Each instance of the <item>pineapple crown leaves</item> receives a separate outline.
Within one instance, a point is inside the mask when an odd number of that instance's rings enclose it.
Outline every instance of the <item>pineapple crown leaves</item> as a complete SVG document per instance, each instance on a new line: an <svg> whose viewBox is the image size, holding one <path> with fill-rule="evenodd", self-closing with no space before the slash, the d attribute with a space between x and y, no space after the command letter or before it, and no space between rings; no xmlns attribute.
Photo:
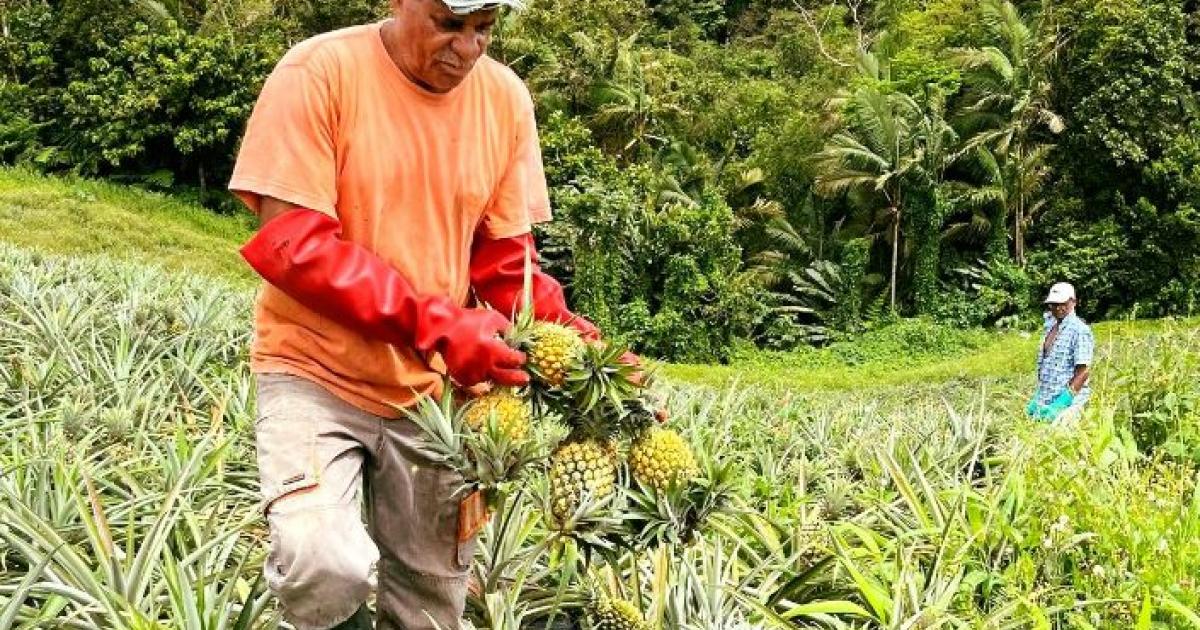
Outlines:
<svg viewBox="0 0 1200 630"><path fill-rule="evenodd" d="M423 436L421 452L435 462L443 463L461 473L471 468L467 458L464 442L463 420L454 400L451 386L447 381L441 397L437 399L428 395L421 395L412 407L398 407L402 414L417 425L422 431Z"/></svg>
<svg viewBox="0 0 1200 630"><path fill-rule="evenodd" d="M630 532L639 545L648 546L654 542L692 542L713 515L732 510L741 479L734 461L718 459L705 450L698 452L700 475L686 483L672 483L661 489L635 481L635 487L628 490Z"/></svg>
<svg viewBox="0 0 1200 630"><path fill-rule="evenodd" d="M504 430L493 416L483 430L471 432L464 437L468 458L473 464L471 478L481 487L486 489L498 488L517 483L528 470L548 457L548 451L540 440L515 440Z"/></svg>
<svg viewBox="0 0 1200 630"><path fill-rule="evenodd" d="M476 487L489 491L513 482L533 464L545 459L548 454L540 440L513 440L502 428L492 412L487 423L478 431L472 430L464 418L469 405L457 405L452 389L447 381L439 399L423 394L412 407L400 407L403 414L422 430L422 444L419 450L432 461L448 466L463 477L464 483L455 493L464 493Z"/></svg>
<svg viewBox="0 0 1200 630"><path fill-rule="evenodd" d="M635 398L641 386L633 382L632 377L640 368L623 363L619 359L628 351L627 347L614 344L591 343L585 345L576 362L567 373L564 386L575 410L585 414L602 408L606 411L621 413L625 410L626 402Z"/></svg>
<svg viewBox="0 0 1200 630"><path fill-rule="evenodd" d="M581 500L571 515L561 520L553 516L549 503L545 507L545 527L561 540L569 540L589 557L600 551L617 549L620 545L623 524L627 517L622 510L612 509L611 505L618 502L617 496L615 494L599 498L586 497Z"/></svg>

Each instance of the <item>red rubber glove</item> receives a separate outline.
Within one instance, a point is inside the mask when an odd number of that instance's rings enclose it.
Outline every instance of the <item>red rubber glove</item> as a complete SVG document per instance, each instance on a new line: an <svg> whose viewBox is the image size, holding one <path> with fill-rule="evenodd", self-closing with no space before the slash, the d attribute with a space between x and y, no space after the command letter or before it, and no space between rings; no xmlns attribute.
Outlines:
<svg viewBox="0 0 1200 630"><path fill-rule="evenodd" d="M518 312L522 304L526 250L531 264L532 304L535 319L570 325L580 332L582 338L587 341L599 341L601 336L598 328L590 321L573 313L568 309L562 287L554 278L541 270L532 234L493 240L477 232L474 242L470 266L471 283L480 299L506 315ZM620 360L629 365L639 366L641 362L637 355L627 351Z"/></svg>
<svg viewBox="0 0 1200 630"><path fill-rule="evenodd" d="M489 380L502 385L520 386L528 383L528 376L521 368L525 360L524 354L507 346L498 336L511 326L505 317L494 311L459 307L446 296L420 296L400 273L367 249L340 238L340 224L335 218L317 211L297 208L273 218L240 250L244 258L262 277L294 299L324 315L353 326L368 335L396 345L410 346L426 355L434 351L442 355L449 375L460 385L469 386Z"/></svg>

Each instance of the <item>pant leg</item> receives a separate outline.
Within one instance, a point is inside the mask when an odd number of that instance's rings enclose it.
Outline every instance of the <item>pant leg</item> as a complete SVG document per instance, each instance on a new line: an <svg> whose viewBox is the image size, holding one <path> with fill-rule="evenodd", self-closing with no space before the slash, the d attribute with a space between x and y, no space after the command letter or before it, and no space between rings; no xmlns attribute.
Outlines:
<svg viewBox="0 0 1200 630"><path fill-rule="evenodd" d="M372 571L379 555L362 522L358 496L367 448L378 443L379 419L349 405L310 381L283 374L257 375L258 414L255 427L258 460L266 518L270 533L270 549L264 568L265 579L283 607L285 618L299 630L324 630L352 616L368 596L373 581Z"/></svg>
<svg viewBox="0 0 1200 630"><path fill-rule="evenodd" d="M457 534L458 508L462 478L452 470L431 461L419 451L420 429L409 420L384 421L381 448L368 472L372 496L369 505L369 517L372 534L379 547L381 558L378 572L377 625L378 629L429 630L438 627L446 630L459 628L465 602L468 569L474 552L474 540L459 544Z"/></svg>

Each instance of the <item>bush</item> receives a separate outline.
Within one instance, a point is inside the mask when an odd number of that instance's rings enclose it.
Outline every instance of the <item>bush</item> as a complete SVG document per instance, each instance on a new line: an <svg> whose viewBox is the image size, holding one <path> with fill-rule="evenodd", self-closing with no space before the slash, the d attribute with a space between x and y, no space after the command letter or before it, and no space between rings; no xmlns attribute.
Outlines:
<svg viewBox="0 0 1200 630"><path fill-rule="evenodd" d="M1111 361L1112 373L1105 396L1116 408L1113 419L1116 432L1130 437L1140 452L1148 456L1159 456L1183 461L1193 465L1200 465L1200 395L1195 386L1200 370L1194 356L1178 350L1196 346L1196 335L1169 332L1163 336L1151 338L1120 349L1122 353Z"/></svg>
<svg viewBox="0 0 1200 630"><path fill-rule="evenodd" d="M728 359L734 338L748 335L757 305L754 286L739 274L740 251L734 241L734 214L715 187L703 192L698 199L653 203L656 175L643 166L621 169L614 160L591 145L589 131L580 122L558 111L547 118L542 135L544 160L556 217L555 224L541 229L542 247L549 252L546 266L569 286L572 304L608 332L635 345L640 351L671 360L704 361Z"/></svg>
<svg viewBox="0 0 1200 630"><path fill-rule="evenodd" d="M1127 237L1113 219L1089 224L1073 221L1061 223L1055 230L1056 235L1045 248L1029 255L1028 274L1034 286L1043 291L1056 282L1067 281L1075 286L1082 311L1097 317L1108 315L1109 307L1127 299L1118 294L1121 271L1116 267L1120 257L1128 246Z"/></svg>
<svg viewBox="0 0 1200 630"><path fill-rule="evenodd" d="M1035 317L1040 312L1035 295L1038 291L1026 270L1011 262L999 259L966 267L955 270L956 280L945 283L937 301L933 303L930 315L938 321L960 327L985 326L1020 327L1029 323L1036 323Z"/></svg>
<svg viewBox="0 0 1200 630"><path fill-rule="evenodd" d="M982 347L995 339L993 335L977 328L958 328L923 318L892 320L856 336L836 341L822 348L815 348L802 346L786 352L755 350L743 350L737 357L739 363L768 366L773 369L781 367L815 369L865 365L881 365L891 369L920 364L931 359L957 356Z"/></svg>
<svg viewBox="0 0 1200 630"><path fill-rule="evenodd" d="M70 128L76 130L69 144L71 161L86 174L129 173L164 188L174 185L176 176L203 187L210 183L223 184L230 171L240 131L255 102L259 87L283 47L268 40L251 40L248 44L228 32L211 36L191 35L171 22L161 29L138 24L133 34L116 45L101 44L100 54L89 61L90 74L70 82L63 95L63 114Z"/></svg>

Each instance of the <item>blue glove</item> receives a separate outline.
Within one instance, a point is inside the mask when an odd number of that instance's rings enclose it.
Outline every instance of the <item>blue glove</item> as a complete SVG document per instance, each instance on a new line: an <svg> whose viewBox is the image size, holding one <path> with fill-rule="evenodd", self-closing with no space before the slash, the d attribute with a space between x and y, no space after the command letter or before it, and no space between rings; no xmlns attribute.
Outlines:
<svg viewBox="0 0 1200 630"><path fill-rule="evenodd" d="M1040 416L1040 412L1042 407L1037 401L1036 397L1030 400L1027 405L1025 409L1027 415L1032 417L1036 417Z"/></svg>
<svg viewBox="0 0 1200 630"><path fill-rule="evenodd" d="M1068 388L1059 393L1044 409L1044 418L1053 420L1065 411L1072 405L1075 396Z"/></svg>

